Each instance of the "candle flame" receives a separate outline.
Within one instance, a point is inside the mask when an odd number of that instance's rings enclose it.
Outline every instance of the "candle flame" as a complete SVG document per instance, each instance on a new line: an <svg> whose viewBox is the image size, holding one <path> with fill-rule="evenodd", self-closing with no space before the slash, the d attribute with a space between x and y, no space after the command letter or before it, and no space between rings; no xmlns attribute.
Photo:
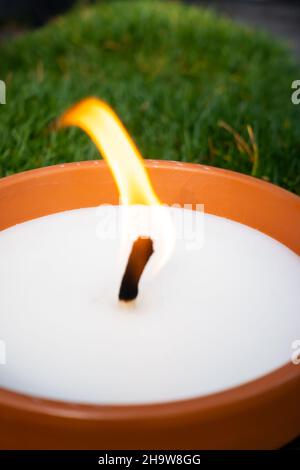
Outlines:
<svg viewBox="0 0 300 470"><path fill-rule="evenodd" d="M169 211L161 203L153 188L141 155L134 142L118 117L108 104L96 98L86 98L73 106L63 114L57 123L57 127L77 126L84 130L92 139L108 165L118 188L121 202L126 208L123 214L122 227L122 246L121 250L123 265L127 261L134 241L141 237L150 237L154 242L154 251L157 255L151 257L146 270L146 277L152 277L165 263L173 250L175 243L175 232ZM155 208L155 211L145 211L145 206ZM137 227L135 223L138 217L141 223Z"/></svg>
<svg viewBox="0 0 300 470"><path fill-rule="evenodd" d="M143 162L143 158L129 134L116 114L107 103L96 98L87 98L76 104L63 114L58 123L58 127L73 126L77 126L83 129L91 138L106 161L112 173L120 194L121 202L128 205L140 204L145 205L159 205L160 201L155 193Z"/></svg>

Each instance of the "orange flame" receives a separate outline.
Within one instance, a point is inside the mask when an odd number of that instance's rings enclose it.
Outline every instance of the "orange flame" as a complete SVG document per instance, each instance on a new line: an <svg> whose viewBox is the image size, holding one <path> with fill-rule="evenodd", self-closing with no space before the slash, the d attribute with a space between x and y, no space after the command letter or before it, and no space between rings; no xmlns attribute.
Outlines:
<svg viewBox="0 0 300 470"><path fill-rule="evenodd" d="M77 126L83 129L91 138L106 161L112 173L118 188L122 204L133 205L159 205L160 201L155 193L147 172L144 166L142 157L134 142L118 117L108 104L96 98L87 98L72 107L64 113L58 122L58 127L73 126Z"/></svg>
<svg viewBox="0 0 300 470"><path fill-rule="evenodd" d="M87 98L76 104L64 113L57 123L57 127L77 126L84 130L91 138L106 161L111 171L119 191L121 202L125 209L123 214L121 240L121 265L127 263L128 257L134 241L140 237L150 237L154 242L154 250L157 254L150 259L145 274L148 279L161 269L172 253L175 243L175 233L173 223L169 212L161 203L152 186L141 155L132 139L116 114L106 103L96 98ZM140 227L135 224L137 214L142 222Z"/></svg>

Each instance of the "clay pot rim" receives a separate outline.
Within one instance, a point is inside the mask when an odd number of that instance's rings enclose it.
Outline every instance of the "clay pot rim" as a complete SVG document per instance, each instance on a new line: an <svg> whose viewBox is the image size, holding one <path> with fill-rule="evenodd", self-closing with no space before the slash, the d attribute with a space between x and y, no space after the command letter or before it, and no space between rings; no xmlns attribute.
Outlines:
<svg viewBox="0 0 300 470"><path fill-rule="evenodd" d="M269 373L255 379L230 388L203 396L159 403L137 404L109 405L77 403L46 399L19 393L8 389L0 388L0 405L16 411L21 410L26 412L58 419L62 418L92 421L138 421L147 419L156 420L163 418L172 418L181 416L190 417L201 413L203 420L207 417L224 415L232 409L243 409L248 402L250 406L253 401L267 401L269 393L276 391L279 395L283 389L289 389L296 382L300 382L300 368L289 362ZM147 168L175 169L182 170L200 170L209 174L217 175L247 183L281 195L300 204L300 198L296 195L271 183L243 174L229 170L192 163L179 162L175 161L145 160ZM26 180L30 177L37 177L45 173L52 174L60 173L66 170L78 171L84 167L105 166L105 161L93 161L75 162L55 165L31 170L11 175L0 179L0 183L2 187Z"/></svg>
<svg viewBox="0 0 300 470"><path fill-rule="evenodd" d="M183 162L168 160L145 159L146 168L177 169L188 171L193 170L195 171L200 170L209 174L213 174L226 177L243 182L251 183L251 185L258 187L263 187L268 190L279 194L284 194L289 197L300 203L300 197L289 191L270 182L245 174L230 170L197 163ZM60 173L66 169L74 171L78 171L83 168L90 168L95 166L102 167L107 166L104 160L91 160L87 161L72 162L52 165L24 171L0 178L1 184L5 186L26 180L28 177L41 175L45 173L52 174Z"/></svg>

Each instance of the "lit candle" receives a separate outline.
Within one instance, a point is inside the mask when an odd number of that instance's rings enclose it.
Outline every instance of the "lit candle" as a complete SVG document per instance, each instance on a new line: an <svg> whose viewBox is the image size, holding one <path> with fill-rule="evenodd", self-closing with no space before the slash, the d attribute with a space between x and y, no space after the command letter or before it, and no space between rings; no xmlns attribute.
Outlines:
<svg viewBox="0 0 300 470"><path fill-rule="evenodd" d="M273 445L295 436L300 429L292 406L295 401L299 374L287 364L295 353L292 347L300 336L299 247L294 231L289 235L269 217L268 208L277 206L279 217L299 229L293 218L300 208L297 198L269 185L229 173L212 175L211 170L173 163L160 179L162 193L179 203L200 202L228 218L180 207L164 208L155 192L137 149L117 117L106 104L89 98L73 108L58 121L60 125L78 125L88 132L106 159L121 195L121 204L96 206L94 193L100 190L102 202L111 203L111 187L98 162L58 169L53 168L7 178L0 186L0 208L7 202L10 210L1 216L0 249L0 340L5 364L0 365L0 408L8 418L9 428L0 436L10 447L14 440L14 422L18 422L21 430L25 422L42 445L51 446L80 442L84 447L95 446L101 433L103 446L131 446L138 440L140 448L198 445L200 437L211 448L216 439L219 447L229 447L235 441L241 446L267 442L265 438L254 438L243 422L260 422L263 436L269 436L273 423L270 412L270 397L280 409L279 418L283 423L281 439L267 439ZM249 201L249 195L262 196L266 222ZM159 404L158 407L109 407L107 405ZM219 198L217 181L224 185L224 201ZM234 193L244 201L236 210ZM216 419L227 431L214 430ZM152 169L163 168L163 164L152 163ZM275 240L277 236L295 251ZM101 176L96 182L94 175L101 169ZM199 182L210 182L200 190ZM58 403L40 399L58 399ZM47 415L54 419L49 426ZM134 429L133 435L124 431Z"/></svg>
<svg viewBox="0 0 300 470"><path fill-rule="evenodd" d="M211 215L205 215L205 240L201 250L188 250L184 240L177 240L176 247L168 263L150 282L141 282L139 299L131 309L120 309L117 298L120 281L120 271L117 261L119 240L98 240L99 222L114 221L120 209L112 206L108 209L90 208L55 214L21 224L0 232L0 312L0 330L7 347L7 365L0 370L1 386L35 396L78 402L112 404L161 402L194 397L222 390L256 378L290 361L292 343L300 334L300 295L299 290L300 268L299 257L278 242L255 230L238 223Z"/></svg>

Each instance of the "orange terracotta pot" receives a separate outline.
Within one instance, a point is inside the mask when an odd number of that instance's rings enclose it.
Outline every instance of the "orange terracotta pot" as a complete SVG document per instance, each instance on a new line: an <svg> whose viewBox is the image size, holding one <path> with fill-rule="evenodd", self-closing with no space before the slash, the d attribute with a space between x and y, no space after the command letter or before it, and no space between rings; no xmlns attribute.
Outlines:
<svg viewBox="0 0 300 470"><path fill-rule="evenodd" d="M300 367L290 363L261 378L222 392L199 398L154 405L104 406L82 405L34 398L0 388L0 447L6 449L228 449L278 448L300 434ZM226 217L258 229L278 240L300 255L300 198L275 186L247 176L228 171L198 165L170 162L146 161L155 190L164 203L204 203L206 212ZM82 162L50 167L14 175L0 180L0 230L30 219L65 210L118 202L117 190L107 167L104 162Z"/></svg>

